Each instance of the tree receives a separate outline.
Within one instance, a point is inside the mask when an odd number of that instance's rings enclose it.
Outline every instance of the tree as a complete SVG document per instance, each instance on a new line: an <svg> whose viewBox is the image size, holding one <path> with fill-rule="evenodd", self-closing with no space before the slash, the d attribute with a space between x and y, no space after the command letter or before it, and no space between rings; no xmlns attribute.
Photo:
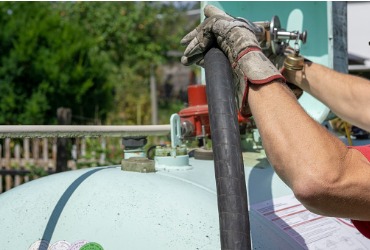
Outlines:
<svg viewBox="0 0 370 250"><path fill-rule="evenodd" d="M183 10L188 9L190 5L186 3L180 8L171 3L153 2L78 2L74 3L68 2L58 6L65 19L80 24L89 33L99 40L99 49L108 53L113 63L111 78L115 85L115 110L112 110L110 122L115 123L136 124L138 109L142 109L142 123L150 123L150 113L144 110L150 110L149 87L149 80L150 68L179 59L167 56L169 51L180 50L179 41L185 33L187 19Z"/></svg>
<svg viewBox="0 0 370 250"><path fill-rule="evenodd" d="M110 61L107 55L97 47L97 43L92 37L76 24L72 23L62 22L61 18L56 11L51 11L50 3L38 2L23 3L19 2L9 3L1 2L0 7L2 32L0 32L0 59L2 65L0 71L0 94L6 98L1 98L0 105L0 124L55 124L56 111L58 107L65 106L72 108L74 114L93 118L95 114L95 107L99 107L100 115L105 116L112 106L112 86L108 79Z"/></svg>
<svg viewBox="0 0 370 250"><path fill-rule="evenodd" d="M133 106L139 99L144 109L150 105L149 96L149 67L169 62L168 51L179 49L179 41L184 32L186 21L178 8L171 3L164 4L160 2L0 2L0 24L2 28L0 34L0 94L0 124L55 124L56 109L62 106L71 108L74 118L98 119L104 122L109 114L122 114L126 121L110 119L112 123L135 123ZM143 122L148 123L151 117L144 112ZM83 123L79 120L73 119L73 123Z"/></svg>

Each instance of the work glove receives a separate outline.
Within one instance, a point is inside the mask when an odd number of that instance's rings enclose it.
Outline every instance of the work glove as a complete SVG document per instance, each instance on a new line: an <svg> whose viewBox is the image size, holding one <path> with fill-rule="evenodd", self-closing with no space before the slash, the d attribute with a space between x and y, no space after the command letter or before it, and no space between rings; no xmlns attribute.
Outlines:
<svg viewBox="0 0 370 250"><path fill-rule="evenodd" d="M181 40L181 45L188 45L181 60L184 65L190 65L195 63L201 66L203 65L203 56L210 48L217 45L225 54L228 58L233 69L237 102L241 115L248 117L252 115L247 101L248 89L248 84L265 84L274 81L285 82L285 79L279 71L262 52L255 34L258 28L257 26L245 19L238 19L230 16L213 6L207 5L204 9L206 19L195 29L188 34Z"/></svg>
<svg viewBox="0 0 370 250"><path fill-rule="evenodd" d="M286 56L290 54L291 55L295 53L294 49L293 48L288 46L289 47L286 47L283 53L278 55L274 54L272 50L268 51L264 51L265 55L280 72L284 77L286 77L286 73L287 71L284 66L284 62L286 58ZM286 80L286 84L291 90L298 100L302 95L304 91L299 87L294 84L287 81Z"/></svg>

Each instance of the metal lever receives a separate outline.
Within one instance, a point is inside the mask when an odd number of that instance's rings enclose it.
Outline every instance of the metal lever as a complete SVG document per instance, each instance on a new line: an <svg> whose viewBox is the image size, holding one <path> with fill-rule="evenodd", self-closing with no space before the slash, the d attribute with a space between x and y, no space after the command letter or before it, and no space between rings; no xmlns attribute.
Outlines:
<svg viewBox="0 0 370 250"><path fill-rule="evenodd" d="M304 45L306 43L307 35L307 31L300 33L298 31L288 32L290 31L278 30L274 30L274 40L301 40Z"/></svg>
<svg viewBox="0 0 370 250"><path fill-rule="evenodd" d="M286 58L284 62L284 66L286 70L302 70L304 63L304 58L299 55L300 51L299 41L306 44L307 36L307 31L300 32L298 31L287 31L281 27L280 21L278 16L273 16L270 22L266 21L262 22L254 22L252 23L244 18L238 17L237 20L245 22L252 28L257 38L264 53L270 55L272 50L273 55L284 55L284 53L289 44L289 41L295 41L294 48L294 53L286 55Z"/></svg>
<svg viewBox="0 0 370 250"><path fill-rule="evenodd" d="M299 31L287 31L281 28L280 20L279 20L278 16L273 16L270 22L266 21L262 22L251 22L241 17L237 17L236 19L243 22L247 23L253 30L257 38L261 45L262 49L272 50L273 54L278 55L283 54L284 50L288 44L289 40L296 40L296 44L298 45L298 40L302 41L302 43L306 43L307 37L307 31L303 31L301 34ZM294 49L299 52L299 47Z"/></svg>
<svg viewBox="0 0 370 250"><path fill-rule="evenodd" d="M302 41L303 44L306 43L307 37L307 31L303 31L301 34L299 31L287 31L281 28L280 20L279 20L278 16L273 16L270 25L271 48L275 55L282 54L290 39L291 40L296 40L296 44L298 47L298 40ZM298 48L294 48L297 54L299 53L299 46Z"/></svg>

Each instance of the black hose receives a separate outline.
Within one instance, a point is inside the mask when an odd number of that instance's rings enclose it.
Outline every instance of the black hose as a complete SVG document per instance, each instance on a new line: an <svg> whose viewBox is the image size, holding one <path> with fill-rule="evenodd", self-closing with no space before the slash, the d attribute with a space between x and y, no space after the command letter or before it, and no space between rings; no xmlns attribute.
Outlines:
<svg viewBox="0 0 370 250"><path fill-rule="evenodd" d="M215 48L211 48L205 56L205 64L206 88L209 111L212 142L212 146L214 157L215 174L217 189L218 205L220 228L221 249L251 249L249 216L248 215L248 203L243 160L242 156L240 138L239 127L237 119L237 115L232 73L230 64L223 52Z"/></svg>

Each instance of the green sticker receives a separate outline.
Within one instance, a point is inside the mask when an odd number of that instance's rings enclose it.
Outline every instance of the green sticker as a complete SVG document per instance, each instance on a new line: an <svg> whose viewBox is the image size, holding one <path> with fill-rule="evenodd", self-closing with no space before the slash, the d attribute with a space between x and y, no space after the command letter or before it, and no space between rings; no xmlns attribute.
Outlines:
<svg viewBox="0 0 370 250"><path fill-rule="evenodd" d="M100 244L93 242L89 242L91 243L88 243L84 245L79 249L81 250L104 250L102 246Z"/></svg>

